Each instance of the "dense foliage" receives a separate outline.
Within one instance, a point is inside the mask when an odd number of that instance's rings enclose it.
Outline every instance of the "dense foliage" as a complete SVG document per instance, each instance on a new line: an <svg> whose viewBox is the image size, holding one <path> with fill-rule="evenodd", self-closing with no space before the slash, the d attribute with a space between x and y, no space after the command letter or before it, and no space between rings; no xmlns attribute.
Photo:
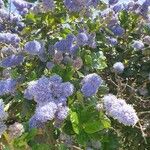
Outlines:
<svg viewBox="0 0 150 150"><path fill-rule="evenodd" d="M99 0L48 0L30 1L16 0L6 1L0 0L0 104L0 149L9 150L58 150L80 149L91 150L148 150L150 147L150 56L150 17L149 12L150 0L145 0L142 4L135 0L131 0L129 3L123 4L118 3L118 0L109 0L108 4Z"/></svg>

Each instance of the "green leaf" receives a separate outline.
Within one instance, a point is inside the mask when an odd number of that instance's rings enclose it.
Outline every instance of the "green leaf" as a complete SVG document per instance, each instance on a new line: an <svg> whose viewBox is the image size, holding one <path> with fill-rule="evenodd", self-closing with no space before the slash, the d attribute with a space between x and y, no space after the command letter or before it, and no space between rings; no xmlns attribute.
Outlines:
<svg viewBox="0 0 150 150"><path fill-rule="evenodd" d="M79 134L80 130L79 125L79 120L77 112L75 112L71 111L70 114L70 118L74 132L77 134Z"/></svg>
<svg viewBox="0 0 150 150"><path fill-rule="evenodd" d="M85 64L90 65L92 64L92 59L91 55L86 55L84 56L85 62Z"/></svg>
<svg viewBox="0 0 150 150"><path fill-rule="evenodd" d="M104 129L103 123L102 125L100 121L91 120L85 124L84 123L84 127L83 127L85 132L89 134L91 134L99 131Z"/></svg>
<svg viewBox="0 0 150 150"><path fill-rule="evenodd" d="M111 121L107 118L105 118L101 120L101 122L104 128L110 128L111 126Z"/></svg>

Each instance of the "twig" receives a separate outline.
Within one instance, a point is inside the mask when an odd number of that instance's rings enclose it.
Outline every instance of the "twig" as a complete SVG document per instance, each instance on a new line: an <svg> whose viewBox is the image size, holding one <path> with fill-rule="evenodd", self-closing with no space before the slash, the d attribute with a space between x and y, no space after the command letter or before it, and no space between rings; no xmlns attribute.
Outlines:
<svg viewBox="0 0 150 150"><path fill-rule="evenodd" d="M150 113L150 111L145 111L137 113L140 115L148 113Z"/></svg>
<svg viewBox="0 0 150 150"><path fill-rule="evenodd" d="M142 135L142 136L144 140L145 144L147 144L147 141L145 135L146 137L146 135L143 130L143 128L140 122L138 122Z"/></svg>

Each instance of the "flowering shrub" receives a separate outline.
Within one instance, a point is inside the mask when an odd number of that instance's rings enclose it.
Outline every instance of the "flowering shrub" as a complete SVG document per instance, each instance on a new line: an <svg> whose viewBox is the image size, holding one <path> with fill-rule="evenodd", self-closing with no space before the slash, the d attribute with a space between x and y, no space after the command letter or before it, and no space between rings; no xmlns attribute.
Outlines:
<svg viewBox="0 0 150 150"><path fill-rule="evenodd" d="M120 4L118 0L108 0L108 4L101 0L40 0L35 2L22 0L12 0L10 4L6 1L0 0L0 147L5 150L20 150L31 149L48 150L52 149L65 150L74 149L95 150L115 150L119 149L132 150L143 150L148 149L150 140L150 114L149 110L150 106L150 20L149 10L150 2L146 0L142 3L137 0L132 0L128 3Z"/></svg>

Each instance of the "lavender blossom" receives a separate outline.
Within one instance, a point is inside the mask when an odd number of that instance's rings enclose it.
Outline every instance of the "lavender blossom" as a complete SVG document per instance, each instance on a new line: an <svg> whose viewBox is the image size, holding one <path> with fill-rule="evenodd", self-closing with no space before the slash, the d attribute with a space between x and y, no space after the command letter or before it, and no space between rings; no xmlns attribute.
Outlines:
<svg viewBox="0 0 150 150"><path fill-rule="evenodd" d="M81 82L82 86L81 91L83 93L85 97L90 97L97 93L98 90L102 83L102 80L100 76L99 76L95 73L91 74L90 74L84 77L84 78Z"/></svg>
<svg viewBox="0 0 150 150"><path fill-rule="evenodd" d="M42 103L51 102L55 102L59 101L61 97L67 97L71 95L72 95L73 91L73 85L70 83L69 82L61 83L62 80L60 76L56 75L53 76L49 78L44 77L44 76L38 80L30 83L28 87L25 91L25 96L26 98L29 97L29 99L34 98L34 99L36 102L41 104Z"/></svg>
<svg viewBox="0 0 150 150"><path fill-rule="evenodd" d="M13 4L19 12L22 16L23 15L29 12L27 11L32 8L30 7L34 6L32 4L27 2L23 0L13 0L13 2L12 0Z"/></svg>
<svg viewBox="0 0 150 150"><path fill-rule="evenodd" d="M59 120L63 120L67 118L69 110L69 108L65 106L61 106L60 108L59 106L56 114L56 118Z"/></svg>
<svg viewBox="0 0 150 150"><path fill-rule="evenodd" d="M20 39L18 35L17 34L5 33L0 33L0 41L1 43L10 44L14 46L18 46L18 45L20 41Z"/></svg>
<svg viewBox="0 0 150 150"><path fill-rule="evenodd" d="M7 119L8 115L4 110L4 103L2 99L0 99L0 122L2 122L2 121Z"/></svg>
<svg viewBox="0 0 150 150"><path fill-rule="evenodd" d="M5 123L0 121L0 139L3 133L4 133L7 128L8 127L4 124Z"/></svg>
<svg viewBox="0 0 150 150"><path fill-rule="evenodd" d="M109 0L108 4L109 2L109 5L113 5L117 3L118 3L119 0Z"/></svg>
<svg viewBox="0 0 150 150"><path fill-rule="evenodd" d="M55 66L53 62L47 62L46 65L46 67L50 70Z"/></svg>
<svg viewBox="0 0 150 150"><path fill-rule="evenodd" d="M124 64L120 62L116 62L113 66L114 71L117 73L122 73L123 72L125 67L124 68Z"/></svg>
<svg viewBox="0 0 150 150"><path fill-rule="evenodd" d="M21 54L17 54L19 55L12 54L14 55L11 55L5 58L1 61L0 62L0 66L5 68L9 67L13 67L21 64L24 60L24 56Z"/></svg>
<svg viewBox="0 0 150 150"><path fill-rule="evenodd" d="M150 36L145 36L143 40L146 44L150 45Z"/></svg>
<svg viewBox="0 0 150 150"><path fill-rule="evenodd" d="M88 41L88 35L86 33L82 32L78 34L77 37L77 45L82 46L86 45Z"/></svg>
<svg viewBox="0 0 150 150"><path fill-rule="evenodd" d="M21 22L21 18L22 19L20 15L16 14L10 13L5 9L0 9L0 18L4 20L2 21L8 21L6 22L13 24L11 23L15 23L15 24L19 22L20 20Z"/></svg>
<svg viewBox="0 0 150 150"><path fill-rule="evenodd" d="M9 78L5 80L0 80L0 96L7 94L13 93L15 91L17 83L16 80Z"/></svg>
<svg viewBox="0 0 150 150"><path fill-rule="evenodd" d="M80 57L76 58L73 62L73 67L77 69L78 70L83 66L83 62L81 58Z"/></svg>
<svg viewBox="0 0 150 150"><path fill-rule="evenodd" d="M54 9L55 5L53 0L42 0L43 9L47 11L50 11Z"/></svg>
<svg viewBox="0 0 150 150"><path fill-rule="evenodd" d="M48 121L49 120L53 120L55 116L55 114L57 110L57 105L53 102L48 102L50 103L45 103L47 104L40 106L42 105L38 105L35 112L35 116L36 120L40 120L39 121L44 123Z"/></svg>
<svg viewBox="0 0 150 150"><path fill-rule="evenodd" d="M4 4L3 0L0 0L0 7L1 9L4 5Z"/></svg>
<svg viewBox="0 0 150 150"><path fill-rule="evenodd" d="M116 13L121 12L119 11L123 10L123 8L124 8L122 4L118 4L113 7L113 11Z"/></svg>
<svg viewBox="0 0 150 150"><path fill-rule="evenodd" d="M137 50L142 50L144 47L144 45L142 41L138 40L137 40L133 42L132 47Z"/></svg>
<svg viewBox="0 0 150 150"><path fill-rule="evenodd" d="M119 25L116 25L110 28L110 29L114 34L114 35L118 36L122 36L124 34L125 30Z"/></svg>
<svg viewBox="0 0 150 150"><path fill-rule="evenodd" d="M7 127L4 123L3 121L7 119L8 115L4 110L4 103L2 99L0 99L0 138L3 133L7 128Z"/></svg>
<svg viewBox="0 0 150 150"><path fill-rule="evenodd" d="M29 127L30 129L35 128L44 128L44 123L39 120L37 120L37 119L34 114L30 119L29 122Z"/></svg>
<svg viewBox="0 0 150 150"><path fill-rule="evenodd" d="M74 36L68 35L66 39L63 39L55 43L54 48L59 51L64 52L69 52L73 46L74 38Z"/></svg>
<svg viewBox="0 0 150 150"><path fill-rule="evenodd" d="M105 95L103 99L104 101L104 107L106 111L107 115L108 115L114 118L115 120L116 118L119 122L124 124L125 125L130 126L134 126L138 121L139 120L137 115L133 107L125 102L125 100L121 99L117 99L117 97L111 94L107 94L109 95Z"/></svg>
<svg viewBox="0 0 150 150"><path fill-rule="evenodd" d="M110 45L114 46L118 44L118 42L116 38L108 37L107 36L107 40Z"/></svg>
<svg viewBox="0 0 150 150"><path fill-rule="evenodd" d="M25 44L24 49L26 51L30 54L33 55L38 55L43 53L43 49L41 43L35 40L34 41L30 41Z"/></svg>
<svg viewBox="0 0 150 150"><path fill-rule="evenodd" d="M9 126L8 131L10 138L14 139L15 138L19 138L17 137L21 136L24 131L24 128L22 124L17 122L15 122L15 123Z"/></svg>

